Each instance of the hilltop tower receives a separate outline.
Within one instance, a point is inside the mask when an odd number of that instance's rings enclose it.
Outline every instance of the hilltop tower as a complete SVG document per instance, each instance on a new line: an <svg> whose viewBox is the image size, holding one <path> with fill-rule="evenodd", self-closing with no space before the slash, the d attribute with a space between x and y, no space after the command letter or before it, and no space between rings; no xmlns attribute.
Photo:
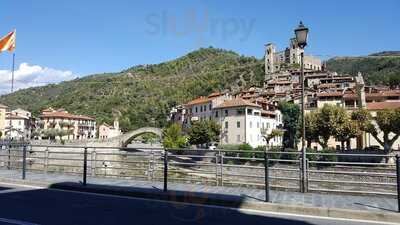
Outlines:
<svg viewBox="0 0 400 225"><path fill-rule="evenodd" d="M305 50L303 50L299 47L296 39L295 38L291 38L290 40L289 51L289 64L300 64L301 62L301 53Z"/></svg>
<svg viewBox="0 0 400 225"><path fill-rule="evenodd" d="M362 72L358 72L358 74L356 78L356 83L358 98L358 107L361 108L366 108L366 102L365 89L365 85L363 77L361 73Z"/></svg>
<svg viewBox="0 0 400 225"><path fill-rule="evenodd" d="M267 80L271 79L271 74L275 72L275 66L274 57L276 52L276 48L274 44L270 43L269 42L266 46L265 44L265 80Z"/></svg>

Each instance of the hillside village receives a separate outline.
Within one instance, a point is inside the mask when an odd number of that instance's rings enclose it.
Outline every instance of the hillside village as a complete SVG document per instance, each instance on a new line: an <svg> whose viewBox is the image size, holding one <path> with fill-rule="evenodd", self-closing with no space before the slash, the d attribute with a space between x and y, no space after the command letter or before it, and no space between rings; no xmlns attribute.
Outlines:
<svg viewBox="0 0 400 225"><path fill-rule="evenodd" d="M295 38L290 38L288 46L281 51L277 51L277 46L271 43L265 45L264 70L264 80L263 85L242 89L233 88L215 92L206 96L202 96L172 108L168 120L173 123L177 123L187 130L193 123L206 119L216 121L221 127L218 145L236 145L246 143L253 147L269 145L274 146L283 146L283 136L276 136L267 142L264 137L276 130L284 130L284 122L282 113L278 108L279 102L290 102L299 105L301 101L300 68L301 59L300 55L304 52L298 45ZM400 90L386 86L369 86L364 83L363 74L359 73L356 77L349 74L340 74L328 70L325 62L315 56L305 55L304 59L305 87L305 112L311 112L321 108L327 104L339 106L351 112L359 108L366 108L374 113L380 110L400 108ZM65 140L98 139L108 139L122 134L119 118L109 118L114 121L112 125L102 122L99 126L93 116L75 115L62 108L58 109L48 108L42 109L39 117L33 117L31 112L20 108L11 109L5 105L0 105L0 129L3 138L22 139L61 139ZM351 148L362 147L379 146L379 142L369 134L365 134L361 146L354 137L350 144ZM329 147L338 149L341 143L331 137L329 141ZM313 148L318 149L322 147L316 143L312 143ZM400 143L397 139L393 146L398 148Z"/></svg>
<svg viewBox="0 0 400 225"><path fill-rule="evenodd" d="M302 51L296 43L296 39L292 38L289 42L289 46L282 51L277 52L275 44L266 44L265 49L265 78L263 87L256 86L237 92L217 92L207 96L202 96L172 109L170 117L172 121L180 124L187 129L193 122L206 119L214 120L221 125L220 145L232 144L237 145L245 143L249 144L253 147L263 146L267 143L263 137L269 134L275 129L283 129L282 113L278 109L278 102L291 102L299 105L301 101L300 68L300 55ZM387 86L369 86L365 85L362 73L358 73L356 77L327 70L326 65L317 57L305 55L304 59L305 89L305 114L322 108L326 104L338 106L344 108L349 114L359 108L363 108L369 110L373 116L379 111L387 109L400 109L400 89L392 89ZM377 140L368 133L364 133L361 143L357 143L357 138L351 139L349 145L352 149L373 147L378 146L382 148ZM340 149L340 142L331 136L328 143L329 148ZM282 146L282 137L277 136L268 144L272 146ZM309 143L313 148L318 149L322 148L318 143ZM400 141L398 140L392 145L396 149L400 147ZM381 138L384 134L378 134Z"/></svg>

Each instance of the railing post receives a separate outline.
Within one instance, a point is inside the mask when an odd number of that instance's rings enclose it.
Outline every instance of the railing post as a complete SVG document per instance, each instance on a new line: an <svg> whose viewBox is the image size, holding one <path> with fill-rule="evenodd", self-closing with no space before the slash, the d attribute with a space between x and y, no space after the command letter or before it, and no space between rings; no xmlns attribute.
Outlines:
<svg viewBox="0 0 400 225"><path fill-rule="evenodd" d="M12 145L10 140L8 147L8 156L7 169L10 170L11 168L11 151Z"/></svg>
<svg viewBox="0 0 400 225"><path fill-rule="evenodd" d="M269 167L268 169L269 165L269 160L268 155L266 150L265 149L264 156L264 160L265 176L265 202L269 202L270 201L269 196L270 198L269 193Z"/></svg>
<svg viewBox="0 0 400 225"><path fill-rule="evenodd" d="M92 153L91 151L91 176L95 177L96 175L96 166L97 162L96 149L93 149Z"/></svg>
<svg viewBox="0 0 400 225"><path fill-rule="evenodd" d="M396 170L397 186L397 193L398 207L398 211L400 214L400 156L398 153L396 156Z"/></svg>
<svg viewBox="0 0 400 225"><path fill-rule="evenodd" d="M26 160L27 154L26 156L27 151L27 147L25 143L23 146L22 166L22 179L25 180L26 176Z"/></svg>
<svg viewBox="0 0 400 225"><path fill-rule="evenodd" d="M49 159L49 150L47 146L44 154L45 154L44 158L45 156L44 161L44 167L45 167L44 169L46 174L48 173Z"/></svg>
<svg viewBox="0 0 400 225"><path fill-rule="evenodd" d="M168 188L168 153L167 149L164 149L164 186L163 191L166 192L167 192Z"/></svg>
<svg viewBox="0 0 400 225"><path fill-rule="evenodd" d="M301 155L299 158L299 184L300 192L304 193L304 183L303 174L304 176L303 171L303 165L302 167L303 161Z"/></svg>
<svg viewBox="0 0 400 225"><path fill-rule="evenodd" d="M221 170L220 175L220 185L222 186L224 185L223 180L223 176L224 172L223 171L224 159L224 155L223 153L221 154L220 152L220 172Z"/></svg>
<svg viewBox="0 0 400 225"><path fill-rule="evenodd" d="M84 150L83 168L83 185L86 186L87 182L87 147L85 147Z"/></svg>
<svg viewBox="0 0 400 225"><path fill-rule="evenodd" d="M151 179L152 175L151 176L152 172L152 154L153 150L150 150L150 154L148 160L148 164L147 169L148 167L147 172L147 180L150 181L151 181L152 177Z"/></svg>
<svg viewBox="0 0 400 225"><path fill-rule="evenodd" d="M219 181L218 170L218 166L219 156L218 152L216 152L215 159L215 172L216 186L219 186Z"/></svg>
<svg viewBox="0 0 400 225"><path fill-rule="evenodd" d="M305 169L305 174L304 172L305 178L305 182L304 189L305 187L305 192L308 192L309 180L309 170L310 166L309 168L310 164L309 161L306 157L306 166L304 167Z"/></svg>

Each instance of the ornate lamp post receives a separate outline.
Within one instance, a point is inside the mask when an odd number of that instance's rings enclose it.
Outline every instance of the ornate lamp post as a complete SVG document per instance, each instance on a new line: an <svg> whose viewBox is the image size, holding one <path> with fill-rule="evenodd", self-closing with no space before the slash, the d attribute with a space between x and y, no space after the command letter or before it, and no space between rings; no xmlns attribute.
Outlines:
<svg viewBox="0 0 400 225"><path fill-rule="evenodd" d="M302 174L301 191L305 193L307 189L306 184L306 158L305 137L305 104L304 89L305 91L304 84L304 48L306 48L309 29L308 28L304 26L302 22L300 22L299 26L295 30L296 39L299 47L301 48L301 75L300 79L301 85L301 109L302 131L301 141L302 155Z"/></svg>

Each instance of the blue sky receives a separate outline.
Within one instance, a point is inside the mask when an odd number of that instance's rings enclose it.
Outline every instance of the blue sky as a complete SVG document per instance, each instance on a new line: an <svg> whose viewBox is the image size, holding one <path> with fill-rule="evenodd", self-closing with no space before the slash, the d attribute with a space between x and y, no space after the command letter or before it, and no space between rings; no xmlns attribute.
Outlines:
<svg viewBox="0 0 400 225"><path fill-rule="evenodd" d="M16 67L21 70L18 75L21 83L19 87L25 87L47 82L54 82L79 76L105 72L116 72L134 65L157 63L176 58L201 47L211 46L233 50L241 54L262 57L264 53L263 45L273 41L281 49L285 47L299 21L303 20L310 29L310 37L307 52L325 58L336 56L362 55L385 50L400 50L400 30L398 24L400 20L400 0L367 1L363 0L306 1L286 0L275 1L203 0L138 1L124 0L105 1L93 0L2 0L0 15L0 36L4 35L14 28L17 29ZM4 83L9 71L12 55L3 52L0 57L0 82ZM4 87L0 86L0 94Z"/></svg>

